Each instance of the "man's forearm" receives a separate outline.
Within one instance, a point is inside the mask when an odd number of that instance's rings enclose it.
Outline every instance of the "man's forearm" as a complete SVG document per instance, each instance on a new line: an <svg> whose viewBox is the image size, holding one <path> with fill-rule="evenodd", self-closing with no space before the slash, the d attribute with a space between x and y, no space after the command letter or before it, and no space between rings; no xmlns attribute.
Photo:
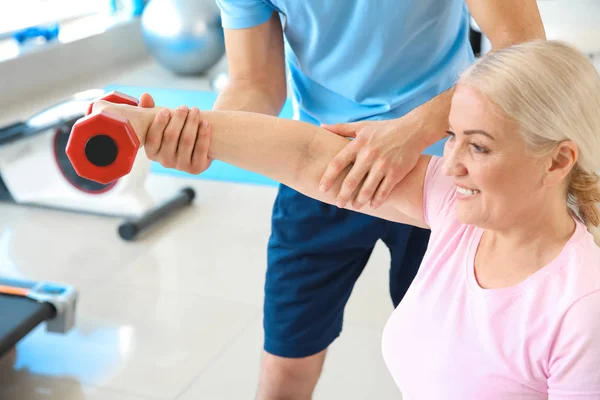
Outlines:
<svg viewBox="0 0 600 400"><path fill-rule="evenodd" d="M285 90L274 88L267 85L236 83L232 83L225 87L220 93L213 107L213 111L242 111L258 113L274 116L278 116L282 108L285 101Z"/></svg>
<svg viewBox="0 0 600 400"><path fill-rule="evenodd" d="M417 107L404 116L397 121L404 126L409 126L408 131L412 133L414 140L413 144L421 151L446 137L446 131L448 127L448 120L450 111L452 96L454 92L454 86L425 103Z"/></svg>
<svg viewBox="0 0 600 400"><path fill-rule="evenodd" d="M410 130L414 135L414 142L421 151L446 137L446 133L452 98L455 88L454 86L449 89L416 108L403 117L400 118L398 122L402 124L408 124ZM515 29L511 31L502 31L494 41L492 51L499 50L512 44L524 42L529 40L544 39L545 35L542 24L532 24L531 28L521 30Z"/></svg>
<svg viewBox="0 0 600 400"><path fill-rule="evenodd" d="M492 44L492 52L516 44L538 39L544 40L546 36L542 20L535 0L509 0L501 2L490 0L467 0L467 4L475 20ZM399 120L404 120L412 127L416 144L421 151L445 137L452 96L454 92L454 86L417 108Z"/></svg>

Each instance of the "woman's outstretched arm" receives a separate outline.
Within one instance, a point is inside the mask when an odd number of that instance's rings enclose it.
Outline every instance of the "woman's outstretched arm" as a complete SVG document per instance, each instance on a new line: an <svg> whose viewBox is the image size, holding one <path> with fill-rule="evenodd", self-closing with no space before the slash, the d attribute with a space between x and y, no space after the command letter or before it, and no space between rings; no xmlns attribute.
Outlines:
<svg viewBox="0 0 600 400"><path fill-rule="evenodd" d="M327 193L322 193L319 188L319 182L329 163L350 140L339 136L321 128L305 122L240 111L194 111L189 113L185 124L194 124L199 127L199 135L207 135L207 129L211 130L209 157L261 174L292 188L310 197L334 205L341 185L350 168L346 169L338 178L334 186ZM357 211L349 204L346 208L385 219L417 226L426 227L423 216L423 185L426 168L430 157L422 155L416 167L396 186L386 204L376 209L365 206ZM101 102L97 102L94 108L94 112L101 110L122 115L130 121L142 144L144 144L146 134L155 116L162 108L145 108ZM208 124L201 127L203 121Z"/></svg>

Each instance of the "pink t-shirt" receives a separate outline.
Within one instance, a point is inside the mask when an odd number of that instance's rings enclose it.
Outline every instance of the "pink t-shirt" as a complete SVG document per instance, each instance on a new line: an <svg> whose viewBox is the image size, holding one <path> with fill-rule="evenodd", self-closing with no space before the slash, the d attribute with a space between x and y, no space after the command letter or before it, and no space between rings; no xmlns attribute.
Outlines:
<svg viewBox="0 0 600 400"><path fill-rule="evenodd" d="M479 228L462 224L455 215L456 190L452 179L441 174L442 159L434 156L428 167L425 180L424 199L425 220L431 228L430 243L420 269L406 295L387 323L384 330L382 347L385 361L405 400L542 400L600 400L600 250L583 224L579 223L574 234L558 257L524 281L512 287L487 290L479 287L474 274L474 256L483 231Z"/></svg>

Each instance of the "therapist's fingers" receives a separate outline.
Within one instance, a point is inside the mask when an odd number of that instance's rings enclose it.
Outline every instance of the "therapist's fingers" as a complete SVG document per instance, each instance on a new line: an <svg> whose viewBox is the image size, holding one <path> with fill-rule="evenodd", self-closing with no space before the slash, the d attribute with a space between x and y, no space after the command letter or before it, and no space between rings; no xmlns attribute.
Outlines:
<svg viewBox="0 0 600 400"><path fill-rule="evenodd" d="M176 168L177 158L177 150L182 131L189 112L188 106L181 106L174 110L172 117L166 127L163 135L160 149L156 156L156 161L166 168Z"/></svg>
<svg viewBox="0 0 600 400"><path fill-rule="evenodd" d="M200 116L200 112L197 107L192 107L189 112L186 119L180 135L176 151L176 161L175 168L178 170L189 173L192 165L192 156L200 127L201 121Z"/></svg>
<svg viewBox="0 0 600 400"><path fill-rule="evenodd" d="M212 136L212 126L207 121L203 121L199 129L194 150L192 156L192 161L190 173L195 174L200 174L210 167L212 160L209 156L210 143Z"/></svg>
<svg viewBox="0 0 600 400"><path fill-rule="evenodd" d="M375 163L372 167L368 172L365 180L362 184L352 203L352 206L357 209L361 209L366 203L370 201L385 176L384 170L379 163Z"/></svg>
<svg viewBox="0 0 600 400"><path fill-rule="evenodd" d="M171 118L170 110L164 109L156 115L146 135L144 146L145 151L147 156L150 160L157 161L156 157L160 149L164 132Z"/></svg>
<svg viewBox="0 0 600 400"><path fill-rule="evenodd" d="M351 141L331 160L321 178L319 185L320 191L324 193L329 191L342 172L355 161L359 149L356 141Z"/></svg>
<svg viewBox="0 0 600 400"><path fill-rule="evenodd" d="M369 170L370 166L368 163L360 161L360 156L358 159L353 165L343 181L339 192L336 198L336 206L344 209L356 191L362 184Z"/></svg>

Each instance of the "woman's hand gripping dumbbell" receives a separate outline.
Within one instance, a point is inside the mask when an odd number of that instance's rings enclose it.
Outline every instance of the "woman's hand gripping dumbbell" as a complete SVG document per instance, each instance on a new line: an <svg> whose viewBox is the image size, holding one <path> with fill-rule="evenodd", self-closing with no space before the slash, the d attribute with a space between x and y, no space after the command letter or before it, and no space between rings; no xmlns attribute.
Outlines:
<svg viewBox="0 0 600 400"><path fill-rule="evenodd" d="M154 101L149 95L143 96L141 102L131 96L118 92L112 92L91 104L85 117L76 122L73 127L66 149L66 153L78 175L84 178L104 184L114 181L126 175L130 172L139 149L144 145L148 130L154 120L168 120L173 110L162 107L154 107ZM199 110L193 109L189 116L200 119ZM162 112L162 116L157 115Z"/></svg>

